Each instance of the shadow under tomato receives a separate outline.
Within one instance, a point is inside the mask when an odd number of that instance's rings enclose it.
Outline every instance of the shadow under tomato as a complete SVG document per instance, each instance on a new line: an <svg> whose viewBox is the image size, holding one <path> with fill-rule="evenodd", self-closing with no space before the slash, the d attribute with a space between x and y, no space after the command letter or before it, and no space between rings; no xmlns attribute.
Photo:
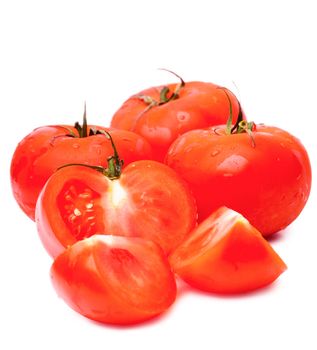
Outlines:
<svg viewBox="0 0 317 350"><path fill-rule="evenodd" d="M219 293L204 291L193 287L183 281L179 278L177 278L178 294L178 298L182 297L188 294L193 294L200 295L204 297L217 299L235 299L248 298L266 294L267 293L272 293L274 289L278 288L279 280L274 281L274 282L262 287L253 290L236 293Z"/></svg>
<svg viewBox="0 0 317 350"><path fill-rule="evenodd" d="M137 328L147 327L152 325L163 320L168 317L169 317L169 314L173 312L173 308L176 302L177 302L177 297L175 301L167 310L166 310L162 313L151 318L150 319L135 323L123 324L116 324L99 322L85 317L86 316L81 316L84 318L89 322L103 328L115 329L120 330L136 329Z"/></svg>
<svg viewBox="0 0 317 350"><path fill-rule="evenodd" d="M286 228L279 231L264 238L266 238L266 239L269 243L273 243L285 240L290 233L291 229L290 231L289 227L286 227Z"/></svg>
<svg viewBox="0 0 317 350"><path fill-rule="evenodd" d="M217 299L234 299L249 298L273 292L273 290L279 287L279 280L277 280L272 283L257 289L249 291L237 293L214 293L201 290L192 287L176 275L177 291L177 296L175 302L167 310L162 313L147 320L141 322L128 324L118 324L104 323L93 320L79 314L83 318L89 322L103 328L122 330L134 329L139 328L151 326L169 317L173 313L175 305L178 301L178 299L190 294L195 295L199 295L203 297Z"/></svg>

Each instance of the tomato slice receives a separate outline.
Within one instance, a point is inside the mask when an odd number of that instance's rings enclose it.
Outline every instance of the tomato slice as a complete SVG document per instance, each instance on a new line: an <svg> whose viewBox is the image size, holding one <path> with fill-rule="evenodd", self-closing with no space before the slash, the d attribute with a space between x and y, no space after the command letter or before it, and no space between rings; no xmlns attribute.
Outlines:
<svg viewBox="0 0 317 350"><path fill-rule="evenodd" d="M141 237L152 240L161 246L167 254L177 246L196 225L197 213L195 201L185 182L171 169L165 165L154 161L138 161L130 164L125 168L118 179L111 180L96 170L82 166L71 166L61 169L51 176L40 195L36 209L36 221L40 237L49 254L55 257L63 251L68 245L72 245L77 241L91 236L95 234L106 234Z"/></svg>
<svg viewBox="0 0 317 350"><path fill-rule="evenodd" d="M175 279L167 259L161 248L153 242L134 237L124 237L108 235L95 235L76 243L57 257L51 268L51 278L58 295L64 299L68 305L81 314L89 318L103 323L120 324L130 324L144 321L162 313L176 300L176 286Z"/></svg>
<svg viewBox="0 0 317 350"><path fill-rule="evenodd" d="M287 269L286 265L257 229L252 226L242 215L225 207L221 207L195 228L185 241L170 254L170 262L175 272L190 285L205 291L219 293L237 293L250 291L272 283L282 273Z"/></svg>

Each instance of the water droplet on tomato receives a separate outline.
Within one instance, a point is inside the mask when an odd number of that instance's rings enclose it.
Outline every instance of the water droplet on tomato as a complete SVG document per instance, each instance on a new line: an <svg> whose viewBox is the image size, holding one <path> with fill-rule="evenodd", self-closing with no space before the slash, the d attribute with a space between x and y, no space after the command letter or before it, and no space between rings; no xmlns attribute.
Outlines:
<svg viewBox="0 0 317 350"><path fill-rule="evenodd" d="M96 153L97 155L101 155L102 154L102 150L101 145L97 144L93 145L92 144L93 152Z"/></svg>
<svg viewBox="0 0 317 350"><path fill-rule="evenodd" d="M80 148L80 144L76 143L74 143L73 146L74 149L79 149Z"/></svg>
<svg viewBox="0 0 317 350"><path fill-rule="evenodd" d="M191 146L189 147L187 147L184 151L184 153L190 153L192 151L193 147Z"/></svg>
<svg viewBox="0 0 317 350"><path fill-rule="evenodd" d="M211 156L213 157L217 156L220 152L221 151L216 149L211 152Z"/></svg>
<svg viewBox="0 0 317 350"><path fill-rule="evenodd" d="M178 113L177 111L177 117L178 121L183 122L188 120L190 116L188 112L183 111L179 111Z"/></svg>

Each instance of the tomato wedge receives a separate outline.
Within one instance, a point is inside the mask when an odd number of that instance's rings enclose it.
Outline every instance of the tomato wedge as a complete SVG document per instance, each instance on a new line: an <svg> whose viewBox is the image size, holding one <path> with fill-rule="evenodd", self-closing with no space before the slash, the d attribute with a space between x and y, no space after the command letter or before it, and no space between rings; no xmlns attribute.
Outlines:
<svg viewBox="0 0 317 350"><path fill-rule="evenodd" d="M141 160L129 164L122 172L118 178L110 179L102 173L86 166L70 166L60 169L50 177L39 197L36 208L36 219L38 231L44 245L51 256L55 257L63 251L68 245L72 245L77 241L99 233L107 234L142 237L157 242L167 254L177 246L196 225L197 213L195 201L185 182L171 169L164 164L154 161Z"/></svg>
<svg viewBox="0 0 317 350"><path fill-rule="evenodd" d="M205 291L217 293L237 293L250 291L272 283L282 273L287 269L286 265L261 234L240 214L225 207L221 207L195 228L185 241L178 246L170 256L170 262L175 272L190 285Z"/></svg>
<svg viewBox="0 0 317 350"><path fill-rule="evenodd" d="M96 235L78 242L66 250L56 258L51 269L51 276L53 284L59 296L63 298L68 305L76 311L89 318L103 323L120 324L130 324L147 320L165 311L174 301L176 297L176 284L167 259L161 248L153 242L133 237L123 237L107 235Z"/></svg>

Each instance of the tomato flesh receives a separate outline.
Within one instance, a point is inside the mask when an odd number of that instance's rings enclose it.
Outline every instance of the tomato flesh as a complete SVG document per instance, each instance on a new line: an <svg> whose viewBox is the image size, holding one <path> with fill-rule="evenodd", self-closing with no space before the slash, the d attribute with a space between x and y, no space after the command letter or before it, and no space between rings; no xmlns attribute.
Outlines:
<svg viewBox="0 0 317 350"><path fill-rule="evenodd" d="M196 288L213 293L238 293L250 291L268 285L277 279L279 275L285 271L286 265L260 233L241 215L236 212L225 207L221 207L195 228L189 236L175 250L170 256L170 262L175 272L189 284Z"/></svg>
<svg viewBox="0 0 317 350"><path fill-rule="evenodd" d="M56 258L51 269L51 276L53 284L59 296L63 298L69 306L86 317L100 322L114 324L128 324L141 322L159 315L172 305L176 297L176 285L174 277L164 253L155 243L138 238L114 236L96 235L78 242L66 250Z"/></svg>
<svg viewBox="0 0 317 350"><path fill-rule="evenodd" d="M57 205L64 222L77 240L80 240L91 236L103 230L103 226L99 225L97 218L97 216L102 214L102 209L98 203L101 197L100 194L88 187L80 181L75 181L72 183L66 183L64 187L57 198Z"/></svg>

